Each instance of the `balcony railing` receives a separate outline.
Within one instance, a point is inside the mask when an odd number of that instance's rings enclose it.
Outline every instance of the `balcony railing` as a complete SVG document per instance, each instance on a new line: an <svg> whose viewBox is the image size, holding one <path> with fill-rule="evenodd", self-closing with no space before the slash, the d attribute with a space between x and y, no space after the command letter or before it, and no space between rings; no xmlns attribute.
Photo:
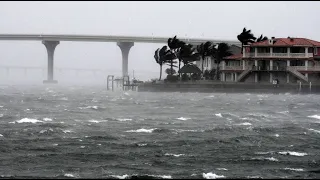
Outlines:
<svg viewBox="0 0 320 180"><path fill-rule="evenodd" d="M320 71L320 66L307 66L309 67L301 66L290 66L291 69L294 69L300 71L301 70L316 71Z"/></svg>
<svg viewBox="0 0 320 180"><path fill-rule="evenodd" d="M224 66L226 67L222 70L243 70L243 66Z"/></svg>
<svg viewBox="0 0 320 180"><path fill-rule="evenodd" d="M308 54L302 53L288 53L290 54L286 53L257 53L256 56L255 55L255 53L247 53L243 56L245 57L273 57L286 58L284 57L293 58L306 58L313 57L313 53L306 53Z"/></svg>

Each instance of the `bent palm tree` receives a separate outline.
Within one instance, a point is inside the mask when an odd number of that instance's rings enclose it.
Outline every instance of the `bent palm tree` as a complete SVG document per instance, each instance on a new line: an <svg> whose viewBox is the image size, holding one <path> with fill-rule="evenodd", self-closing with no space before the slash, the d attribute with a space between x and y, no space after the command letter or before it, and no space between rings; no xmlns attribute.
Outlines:
<svg viewBox="0 0 320 180"><path fill-rule="evenodd" d="M186 43L177 39L177 36L174 36L174 38L169 38L167 42L168 43L168 47L169 47L172 53L174 53L176 58L178 58L179 62L179 69L180 71L181 58L179 56L179 52L180 50Z"/></svg>
<svg viewBox="0 0 320 180"><path fill-rule="evenodd" d="M171 52L167 47L168 46L164 46L160 49L158 48L155 52L155 53L154 57L156 61L160 66L160 76L159 80L161 80L162 72L162 68L163 64L168 63L170 63L172 67L171 66L171 70L173 67L173 63L175 62L169 62L172 61L174 59L174 55Z"/></svg>
<svg viewBox="0 0 320 180"><path fill-rule="evenodd" d="M197 46L197 51L201 57L202 59L202 73L204 73L204 66L203 68L205 57L210 55L210 49L212 45L212 42L208 41L205 43L201 43L201 44Z"/></svg>
<svg viewBox="0 0 320 180"><path fill-rule="evenodd" d="M261 35L256 41L256 42L260 42L263 41L268 40L268 37L266 36L264 36L264 38L262 33Z"/></svg>
<svg viewBox="0 0 320 180"><path fill-rule="evenodd" d="M180 49L179 53L179 56L183 63L185 65L193 63L195 61L199 61L200 59L200 54L195 52L195 48L190 44L186 45L185 45Z"/></svg>
<svg viewBox="0 0 320 180"><path fill-rule="evenodd" d="M249 43L254 43L257 38L255 37L254 36L251 32L251 30L246 30L246 28L244 28L242 32L243 33L240 33L237 37L237 38L242 44L241 49L241 53L243 53L243 45L247 45Z"/></svg>
<svg viewBox="0 0 320 180"><path fill-rule="evenodd" d="M216 77L217 79L221 79L219 77L219 65L224 58L232 55L231 51L230 50L230 46L226 43L222 43L218 44L217 48L213 47L215 46L212 46L211 51L211 55L214 59L215 57L215 63L217 64Z"/></svg>

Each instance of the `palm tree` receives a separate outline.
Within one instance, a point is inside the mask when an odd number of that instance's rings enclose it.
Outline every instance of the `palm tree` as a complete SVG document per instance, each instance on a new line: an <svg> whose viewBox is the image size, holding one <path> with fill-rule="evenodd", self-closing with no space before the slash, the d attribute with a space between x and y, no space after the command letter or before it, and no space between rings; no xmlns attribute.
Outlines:
<svg viewBox="0 0 320 180"><path fill-rule="evenodd" d="M185 45L181 48L179 52L179 56L183 63L185 65L193 63L195 61L199 61L200 59L200 54L195 52L196 49L194 48L193 47L191 44L186 44L188 45Z"/></svg>
<svg viewBox="0 0 320 180"><path fill-rule="evenodd" d="M172 66L174 62L171 61L174 59L174 56L168 48L167 46L163 46L160 50L159 47L155 52L155 53L154 57L156 61L160 66L160 76L159 80L161 80L162 72L162 68L163 64L168 63L170 63Z"/></svg>
<svg viewBox="0 0 320 180"><path fill-rule="evenodd" d="M243 53L243 45L247 45L249 43L254 43L257 38L255 37L254 36L251 32L251 30L246 30L246 28L244 28L242 32L243 33L241 33L237 36L238 40L242 43L241 49L241 53Z"/></svg>
<svg viewBox="0 0 320 180"><path fill-rule="evenodd" d="M210 52L211 50L211 55L214 59L215 57L215 63L217 64L216 77L218 80L219 78L218 79L219 71L219 65L224 58L232 55L231 51L230 50L230 46L226 43L219 43L216 48L216 45L212 46Z"/></svg>
<svg viewBox="0 0 320 180"><path fill-rule="evenodd" d="M177 60L178 58L179 66L178 65L179 71L181 66L181 61L182 61L180 57L179 56L179 52L184 45L186 45L186 43L178 39L177 40L177 36L174 36L174 38L169 38L168 41L168 45L170 49L173 53L175 53Z"/></svg>
<svg viewBox="0 0 320 180"><path fill-rule="evenodd" d="M264 36L264 38L262 33L260 37L256 39L256 42L260 42L263 41L268 40L268 37L266 36Z"/></svg>
<svg viewBox="0 0 320 180"><path fill-rule="evenodd" d="M202 73L204 73L204 66L203 68L205 57L210 55L210 47L212 46L212 42L208 41L205 43L201 43L201 44L197 46L197 51L201 57L202 59Z"/></svg>

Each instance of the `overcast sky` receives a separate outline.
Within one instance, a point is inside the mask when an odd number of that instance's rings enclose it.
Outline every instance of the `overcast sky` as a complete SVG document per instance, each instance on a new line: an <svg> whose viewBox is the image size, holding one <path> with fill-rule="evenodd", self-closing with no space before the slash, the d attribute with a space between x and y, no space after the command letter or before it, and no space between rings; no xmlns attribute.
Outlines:
<svg viewBox="0 0 320 180"><path fill-rule="evenodd" d="M79 34L102 35L120 35L159 36L170 37L176 35L180 37L200 37L236 40L236 36L246 27L251 30L257 36L263 34L269 37L273 36L278 37L304 37L320 41L320 33L319 16L320 2L268 2L264 1L258 2L166 2L74 2L6 2L0 1L0 34L21 34L25 33L38 34ZM120 50L115 43L60 42L55 51L55 66L62 67L89 68L101 68L118 70L120 75L121 65L121 55ZM39 42L13 41L0 41L0 65L45 66L47 62L47 56L44 46ZM159 68L153 59L154 51L162 44L148 44L136 43L129 53L129 71L135 70L135 74L143 74L142 79L157 77Z"/></svg>

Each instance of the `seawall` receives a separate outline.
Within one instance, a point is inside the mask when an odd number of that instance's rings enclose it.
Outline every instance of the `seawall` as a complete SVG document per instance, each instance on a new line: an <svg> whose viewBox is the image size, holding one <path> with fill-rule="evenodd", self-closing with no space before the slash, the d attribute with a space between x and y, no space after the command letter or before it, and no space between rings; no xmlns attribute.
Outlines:
<svg viewBox="0 0 320 180"><path fill-rule="evenodd" d="M201 92L210 93L214 92L239 93L320 93L320 84L312 85L310 90L310 84L301 84L301 90L299 84L279 84L276 86L270 83L246 83L224 82L187 82L169 83L165 83L145 83L138 86L138 91L141 92Z"/></svg>

